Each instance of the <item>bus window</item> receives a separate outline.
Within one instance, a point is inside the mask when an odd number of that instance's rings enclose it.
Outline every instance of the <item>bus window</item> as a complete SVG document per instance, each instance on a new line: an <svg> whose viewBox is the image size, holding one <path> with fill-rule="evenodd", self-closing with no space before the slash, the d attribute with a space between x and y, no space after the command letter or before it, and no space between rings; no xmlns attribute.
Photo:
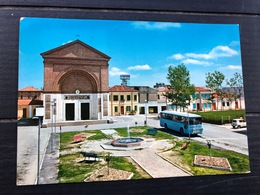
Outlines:
<svg viewBox="0 0 260 195"><path fill-rule="evenodd" d="M183 117L179 116L176 116L176 121L181 122Z"/></svg>
<svg viewBox="0 0 260 195"><path fill-rule="evenodd" d="M161 113L161 118L165 118L165 114L163 113Z"/></svg>
<svg viewBox="0 0 260 195"><path fill-rule="evenodd" d="M202 118L190 118L189 121L190 126L191 125L195 125L202 124Z"/></svg>

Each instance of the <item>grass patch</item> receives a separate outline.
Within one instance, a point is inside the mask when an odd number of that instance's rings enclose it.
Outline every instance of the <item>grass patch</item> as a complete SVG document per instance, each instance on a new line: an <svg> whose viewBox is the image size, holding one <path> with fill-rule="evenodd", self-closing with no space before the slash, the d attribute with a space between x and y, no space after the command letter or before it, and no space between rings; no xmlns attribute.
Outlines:
<svg viewBox="0 0 260 195"><path fill-rule="evenodd" d="M194 113L202 116L204 122L215 124L222 124L231 123L233 119L243 117L245 120L245 110L229 110L225 111L218 111L200 112L194 112Z"/></svg>
<svg viewBox="0 0 260 195"><path fill-rule="evenodd" d="M62 150L72 148L76 147L70 144L72 144L74 140L73 139L74 135L88 133L93 133L94 135L85 139L90 140L99 140L104 139L107 137L99 130L86 130L88 131L83 131L67 132L61 133L60 140L60 149Z"/></svg>
<svg viewBox="0 0 260 195"><path fill-rule="evenodd" d="M61 156L60 157L59 171L58 175L58 179L60 183L69 183L82 182L88 177L94 172L94 171L108 165L106 163L98 161L99 162L87 163L79 163L84 159L80 153L75 153L77 154L72 154ZM111 157L110 164L111 165L108 167L135 173L132 179L146 179L151 177L144 171L141 171L136 168L135 165L128 161L127 158L123 157Z"/></svg>
<svg viewBox="0 0 260 195"><path fill-rule="evenodd" d="M59 170L58 175L58 179L60 183L68 183L83 182L85 178L87 178L90 174L92 172L98 168L100 168L100 166L98 162L86 164L80 163L80 161L84 159L80 153L75 153L77 154L72 154L61 156L60 157Z"/></svg>
<svg viewBox="0 0 260 195"><path fill-rule="evenodd" d="M137 127L133 127L129 128L130 136L133 137L143 136L147 134L148 127L143 126L139 126ZM128 135L127 128L117 128L115 129L118 135L122 137L127 137ZM141 131L138 132L132 132L131 129L137 129Z"/></svg>
<svg viewBox="0 0 260 195"><path fill-rule="evenodd" d="M212 147L211 152L211 156L214 157L218 157L227 158L232 168L232 172L201 167L196 166L193 164L195 155L204 155L208 156L210 155L208 146L202 144L192 140L186 150L180 150L180 148L184 142L185 141L179 141L173 149L182 159L183 163L189 166L193 175L207 175L228 174L232 174L245 173L249 171L250 171L249 157L246 155L231 151L225 150L213 149Z"/></svg>

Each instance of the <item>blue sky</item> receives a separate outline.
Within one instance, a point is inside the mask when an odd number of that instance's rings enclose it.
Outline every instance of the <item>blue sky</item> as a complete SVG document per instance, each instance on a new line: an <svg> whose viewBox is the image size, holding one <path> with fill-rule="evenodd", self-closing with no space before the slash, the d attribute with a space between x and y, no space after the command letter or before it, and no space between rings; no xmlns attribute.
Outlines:
<svg viewBox="0 0 260 195"><path fill-rule="evenodd" d="M240 46L239 26L235 24L205 24L183 23L131 21L109 20L86 20L64 19L30 18L21 18L20 24L19 51L19 89L29 86L33 86L39 89L43 88L43 59L40 54L41 53L78 39L93 47L111 57L109 64L109 86L121 85L120 74L129 74L130 78L129 85L141 85L153 87L155 84L161 82L167 84L169 83L166 78L169 65L176 66L182 63L186 66L190 73L191 79L191 83L197 86L205 86L205 73L217 70L224 74L226 79L231 78L235 72L242 74L242 70Z"/></svg>

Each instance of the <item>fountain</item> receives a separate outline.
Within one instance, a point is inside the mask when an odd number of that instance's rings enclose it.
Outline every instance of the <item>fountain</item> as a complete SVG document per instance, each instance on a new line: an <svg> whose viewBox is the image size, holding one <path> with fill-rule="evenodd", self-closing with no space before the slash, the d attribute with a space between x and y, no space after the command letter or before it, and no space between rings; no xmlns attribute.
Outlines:
<svg viewBox="0 0 260 195"><path fill-rule="evenodd" d="M129 124L127 127L127 133L128 137L124 138L120 138L113 141L111 143L112 146L121 147L129 147L140 146L143 140L142 138L138 138L130 137Z"/></svg>

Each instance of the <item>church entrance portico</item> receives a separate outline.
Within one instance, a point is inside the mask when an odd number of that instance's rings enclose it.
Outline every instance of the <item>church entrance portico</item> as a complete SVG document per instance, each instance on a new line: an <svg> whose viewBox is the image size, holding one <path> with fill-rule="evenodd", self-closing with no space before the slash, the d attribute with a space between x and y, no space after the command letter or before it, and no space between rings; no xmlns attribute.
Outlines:
<svg viewBox="0 0 260 195"><path fill-rule="evenodd" d="M95 98L93 98L97 95L85 95L77 96L81 98L87 97L90 99L84 100L85 99L80 99L68 100L64 99L64 97L66 98L69 96L67 95L63 95L62 102L63 111L61 113L62 117L61 120L64 121L69 121L92 120L98 120L98 115L97 110L93 110L96 104Z"/></svg>

